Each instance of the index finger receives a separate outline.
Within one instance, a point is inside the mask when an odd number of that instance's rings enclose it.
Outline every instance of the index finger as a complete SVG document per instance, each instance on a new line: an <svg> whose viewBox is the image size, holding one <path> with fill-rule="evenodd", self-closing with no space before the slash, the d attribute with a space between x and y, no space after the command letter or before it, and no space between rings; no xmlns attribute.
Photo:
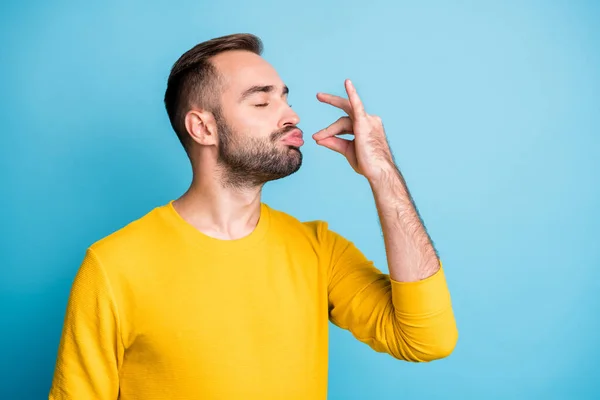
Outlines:
<svg viewBox="0 0 600 400"><path fill-rule="evenodd" d="M350 116L352 111L351 106L348 100L338 96L330 94L324 93L317 93L317 97L320 101L342 109L345 112Z"/></svg>
<svg viewBox="0 0 600 400"><path fill-rule="evenodd" d="M353 84L349 78L345 82L346 91L347 91L350 104L354 113L358 117L362 117L367 116L362 102Z"/></svg>

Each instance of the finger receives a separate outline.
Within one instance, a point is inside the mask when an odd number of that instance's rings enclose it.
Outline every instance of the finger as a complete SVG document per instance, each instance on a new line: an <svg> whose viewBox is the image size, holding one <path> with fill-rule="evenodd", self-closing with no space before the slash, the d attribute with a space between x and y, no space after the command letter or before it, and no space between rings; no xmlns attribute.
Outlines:
<svg viewBox="0 0 600 400"><path fill-rule="evenodd" d="M355 117L365 117L366 113L362 102L351 80L347 79L345 82L346 91L347 91L350 104Z"/></svg>
<svg viewBox="0 0 600 400"><path fill-rule="evenodd" d="M351 119L346 116L340 118L336 121L327 127L319 131L313 135L313 139L317 140L317 141L325 138L330 137L344 133L353 133L353 125Z"/></svg>
<svg viewBox="0 0 600 400"><path fill-rule="evenodd" d="M351 111L352 111L350 103L347 99L334 95L323 93L317 93L317 99L322 102L326 103L341 109L349 115L351 115Z"/></svg>
<svg viewBox="0 0 600 400"><path fill-rule="evenodd" d="M323 146L339 153L345 155L348 149L352 142L351 140L344 139L336 137L327 137L327 138L317 141L317 144Z"/></svg>

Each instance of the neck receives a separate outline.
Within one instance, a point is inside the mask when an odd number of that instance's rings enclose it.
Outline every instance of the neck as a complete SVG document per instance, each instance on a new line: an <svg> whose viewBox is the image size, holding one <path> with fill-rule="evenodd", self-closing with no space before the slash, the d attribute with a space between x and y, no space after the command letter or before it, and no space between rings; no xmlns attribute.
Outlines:
<svg viewBox="0 0 600 400"><path fill-rule="evenodd" d="M188 190L173 203L175 210L189 223L208 236L228 240L238 239L249 235L255 228L260 217L262 185L254 187L236 187L226 184L222 174L216 168L204 169L205 173L195 170L192 183Z"/></svg>

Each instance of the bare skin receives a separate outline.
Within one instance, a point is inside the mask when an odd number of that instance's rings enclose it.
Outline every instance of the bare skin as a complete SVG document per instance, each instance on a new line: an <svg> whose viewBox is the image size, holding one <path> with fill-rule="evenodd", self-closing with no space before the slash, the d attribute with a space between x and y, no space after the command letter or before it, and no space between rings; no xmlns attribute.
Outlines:
<svg viewBox="0 0 600 400"><path fill-rule="evenodd" d="M218 132L216 120L211 112L199 109L189 111L186 120L186 126L195 143L192 157L193 161L193 181L187 192L174 202L175 209L181 216L205 234L220 239L236 239L248 236L256 226L260 215L261 191L263 184L243 187L233 187L223 184L227 172L218 163ZM213 63L225 79L225 89L220 97L224 117L233 130L255 138L264 139L274 131L289 126L296 126L300 120L298 116L287 103L287 95L284 91L285 85L273 67L261 57L249 52L235 51L219 54L213 58ZM274 87L270 92L257 92L243 99L242 94L248 89L256 85ZM275 144L281 147L281 151L296 151L287 148L284 138Z"/></svg>
<svg viewBox="0 0 600 400"><path fill-rule="evenodd" d="M402 175L395 164L387 140L381 118L368 114L351 80L346 80L345 86L349 99L320 93L316 96L319 100L344 110L347 114L328 127L314 134L313 138L318 144L344 155L353 169L367 179L373 192L384 237L390 277L398 282L411 282L421 280L431 276L440 269L440 264L435 250L415 207ZM354 136L353 140L338 138L339 134L350 134Z"/></svg>
<svg viewBox="0 0 600 400"><path fill-rule="evenodd" d="M317 94L318 100L344 110L347 115L312 136L317 144L344 155L353 169L367 179L372 190L379 215L383 233L391 278L400 282L412 282L427 278L439 270L440 266L436 252L418 214L404 180L394 162L381 119L368 114L351 81L346 80L345 86L349 99L322 93ZM299 122L299 117L287 103L287 89L274 68L261 57L250 52L234 51L221 54L213 58L213 63L225 79L225 87L220 97L223 116L235 135L230 151L234 153L257 143L263 143L262 152L268 151L292 173L291 165L298 162L301 130L292 130ZM188 191L174 202L174 207L181 216L203 233L221 239L237 239L251 234L260 217L261 190L265 182L236 180L234 185L227 177L232 172L219 161L219 129L214 115L207 110L195 109L186 114L186 127L195 144L193 151L193 181ZM243 95L248 89L257 86L263 88L247 96ZM289 132L274 139L273 133L288 128ZM355 137L351 140L340 138L339 134L350 134Z"/></svg>

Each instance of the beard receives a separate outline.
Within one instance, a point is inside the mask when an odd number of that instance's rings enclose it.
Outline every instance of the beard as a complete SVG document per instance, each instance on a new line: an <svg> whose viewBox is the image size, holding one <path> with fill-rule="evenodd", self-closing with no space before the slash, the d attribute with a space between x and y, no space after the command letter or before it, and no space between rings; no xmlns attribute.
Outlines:
<svg viewBox="0 0 600 400"><path fill-rule="evenodd" d="M215 119L217 124L219 141L218 154L218 163L224 171L224 183L229 186L246 188L260 186L267 182L286 177L298 171L302 163L302 153L298 147L288 145L284 146L276 142L287 133L298 128L294 126L288 126L272 133L266 138L249 137L232 130L220 113L215 113Z"/></svg>

